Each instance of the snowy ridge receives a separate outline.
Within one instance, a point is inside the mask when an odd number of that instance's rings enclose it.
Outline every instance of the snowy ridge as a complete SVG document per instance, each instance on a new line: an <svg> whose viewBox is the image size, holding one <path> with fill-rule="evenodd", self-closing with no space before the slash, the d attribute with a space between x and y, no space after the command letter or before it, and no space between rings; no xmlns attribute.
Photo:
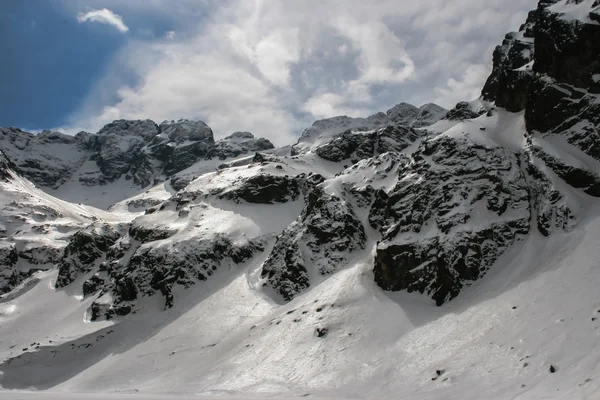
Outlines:
<svg viewBox="0 0 600 400"><path fill-rule="evenodd" d="M22 175L54 195L74 203L83 203L106 209L113 204L138 194L203 160L212 170L225 160L275 148L270 141L260 138L255 138L250 132L236 133L215 142L212 130L203 121L165 121L159 125L150 120L135 121L119 120L106 125L96 134L81 132L72 137L58 132L45 131L35 135L13 128L0 128L0 147L17 166Z"/></svg>
<svg viewBox="0 0 600 400"><path fill-rule="evenodd" d="M336 117L315 121L311 127L306 129L302 134L297 144L294 145L292 150L293 154L301 154L329 141L335 136L348 130L367 131L386 127L392 125L399 125L418 128L431 125L444 117L448 111L437 105L433 104L425 104L419 108L407 103L400 103L384 113L380 112L366 118L353 118L345 116Z"/></svg>

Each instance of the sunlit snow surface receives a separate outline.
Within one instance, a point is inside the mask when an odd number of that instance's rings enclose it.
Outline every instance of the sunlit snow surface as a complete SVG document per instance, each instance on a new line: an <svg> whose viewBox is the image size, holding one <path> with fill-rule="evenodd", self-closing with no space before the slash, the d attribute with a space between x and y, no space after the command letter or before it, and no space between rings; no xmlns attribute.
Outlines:
<svg viewBox="0 0 600 400"><path fill-rule="evenodd" d="M116 321L90 323L86 311L94 297L80 297L81 281L60 290L53 289L57 271L39 272L0 301L0 399L34 400L77 399L278 399L297 398L334 399L498 399L599 399L600 395L600 207L593 199L556 178L554 183L578 207L579 223L572 233L555 232L548 239L533 231L526 241L518 243L495 264L488 274L441 308L424 295L384 292L374 283L372 259L378 237L371 232L367 247L345 268L283 306L275 304L263 291L260 269L268 252L235 269L220 268L212 278L189 289L177 289L175 307L164 312L161 296L145 299L138 313ZM194 230L235 231L241 236L279 232L301 211L300 201L268 206L229 203L207 199L212 220L194 221L194 212L172 241ZM328 189L335 192L341 184L353 179L358 184L374 177L374 171L364 167L359 175L339 174L344 166L322 160L310 152L299 158L285 158L281 170L271 165L235 167L219 173L196 166L199 177L189 185L189 190L207 190L233 185L238 178L264 171L279 175L318 172L328 179ZM454 137L467 138L479 144L517 149L522 148L523 116L498 110L494 115L463 122L439 122L428 130ZM139 217L143 210L132 210L122 201L109 212L63 202L38 190L22 179L1 194L11 202L17 200L51 205L77 226L94 217L117 223ZM598 172L597 162L585 157L572 146L552 137L534 139L566 162L579 162ZM172 193L164 182L135 198L166 200ZM396 182L389 177L373 183L389 190ZM315 329L328 328L328 335L319 338ZM170 222L155 220L153 214L143 217L156 224Z"/></svg>
<svg viewBox="0 0 600 400"><path fill-rule="evenodd" d="M600 300L597 289L600 282L597 239L600 234L600 210L594 207L576 232L544 238L535 235L506 255L484 280L441 309L420 295L382 293L374 284L369 264L360 261L285 306L275 306L257 290L255 271L259 264L251 265L240 275L223 275L202 290L191 290L174 309L159 313L149 305L147 313L132 316L119 323L85 323L84 314L88 303L52 289L53 272L39 276L39 281L24 294L2 305L14 311L0 315L0 353L3 359L38 341L42 347L22 356L23 360L0 366L2 386L7 389L50 389L60 395L1 393L0 399L105 398L98 395L64 397L62 392L88 392L113 394L118 393L234 395L241 393L261 394L266 398L297 396L308 393L315 397L351 398L462 399L594 399L600 389L600 320ZM325 338L315 338L315 327L326 326L331 330ZM556 366L557 373L549 373L550 364ZM445 371L435 382L436 370Z"/></svg>

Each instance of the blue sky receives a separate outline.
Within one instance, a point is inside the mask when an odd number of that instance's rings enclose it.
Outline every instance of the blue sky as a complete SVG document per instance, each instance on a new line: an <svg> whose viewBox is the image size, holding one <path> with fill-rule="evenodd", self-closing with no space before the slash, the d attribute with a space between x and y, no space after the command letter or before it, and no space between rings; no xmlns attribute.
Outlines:
<svg viewBox="0 0 600 400"><path fill-rule="evenodd" d="M48 0L1 0L0 5L0 23L3 30L0 51L4 55L1 67L0 92L8 95L0 98L0 126L15 126L37 129L57 127L67 124L69 116L83 103L94 86L104 75L115 54L133 37L149 40L155 35L164 35L174 24L167 18L162 18L158 13L138 12L127 15L127 23L132 27L128 36L105 24L95 23L79 23L73 9L58 1ZM123 70L118 79L124 84L134 84L135 76ZM82 6L82 12L88 11L88 7Z"/></svg>
<svg viewBox="0 0 600 400"><path fill-rule="evenodd" d="M53 2L44 0L9 0L0 2L0 22L4 31L0 49L4 55L2 65L2 78L0 82L0 91L10 96L3 96L0 105L0 125L22 126L34 128L60 126L66 122L66 117L85 98L94 81L100 78L112 54L127 40L122 34L97 26L80 24L59 5Z"/></svg>
<svg viewBox="0 0 600 400"><path fill-rule="evenodd" d="M507 31L517 29L524 20L528 10L535 7L536 0L425 0L419 3L412 0L225 0L1 0L0 7L1 42L0 126L16 126L33 130L48 128L74 133L80 130L94 131L116 118L150 118L156 120L187 118L205 120L219 138L237 130L248 130L281 144L289 142L316 119L338 115L365 116L405 100L417 105L432 101L449 108L458 101L476 98L491 67L491 53Z"/></svg>

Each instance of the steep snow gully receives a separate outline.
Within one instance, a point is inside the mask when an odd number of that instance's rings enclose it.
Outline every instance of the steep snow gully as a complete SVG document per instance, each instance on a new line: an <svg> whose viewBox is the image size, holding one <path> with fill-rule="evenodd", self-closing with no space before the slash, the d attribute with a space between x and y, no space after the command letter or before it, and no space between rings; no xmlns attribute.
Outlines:
<svg viewBox="0 0 600 400"><path fill-rule="evenodd" d="M94 134L82 132L73 137L48 131L35 135L13 128L0 128L0 399L189 399L193 398L274 399L305 397L320 399L600 399L600 135L600 2L591 0L541 0L518 32L508 33L493 55L493 69L478 100L458 103L451 111L430 103L419 107L404 103L366 118L336 117L314 122L294 145L280 148L245 131L215 141L211 128L199 121L115 121Z"/></svg>

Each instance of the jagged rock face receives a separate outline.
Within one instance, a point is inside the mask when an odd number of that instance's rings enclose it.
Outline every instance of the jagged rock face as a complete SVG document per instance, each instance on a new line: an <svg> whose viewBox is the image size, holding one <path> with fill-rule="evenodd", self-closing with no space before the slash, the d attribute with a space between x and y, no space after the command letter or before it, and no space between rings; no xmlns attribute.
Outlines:
<svg viewBox="0 0 600 400"><path fill-rule="evenodd" d="M0 293L5 293L11 290L19 282L18 271L14 268L18 260L18 255L15 244L10 243L0 242Z"/></svg>
<svg viewBox="0 0 600 400"><path fill-rule="evenodd" d="M600 93L600 26L596 24L564 19L562 14L555 7L566 1L549 0L540 2L537 9L529 13L527 21L518 33L508 33L501 47L497 47L494 53L493 70L482 92L483 97L510 111L526 110L527 129L543 132L559 127L569 117L584 113L597 100L586 96L587 92Z"/></svg>
<svg viewBox="0 0 600 400"><path fill-rule="evenodd" d="M530 158L526 165L526 171L528 179L531 203L534 207L535 214L537 217L535 223L539 232L546 236L548 236L556 230L571 231L576 225L578 221L578 216L571 209L564 196L554 186L548 176L543 173L539 168L532 163Z"/></svg>
<svg viewBox="0 0 600 400"><path fill-rule="evenodd" d="M396 105L386 112L387 117L392 123L406 125L410 125L415 119L419 113L419 109L413 105L404 102Z"/></svg>
<svg viewBox="0 0 600 400"><path fill-rule="evenodd" d="M493 56L493 70L482 91L482 95L485 100L495 101L497 106L505 108L509 111L516 112L523 110L527 106L528 95L528 87L533 78L530 62L533 60L534 50L533 38L529 37L525 27L534 23L538 13L530 13L528 23L521 29L525 29L517 33L514 32L507 34L501 46L496 47Z"/></svg>
<svg viewBox="0 0 600 400"><path fill-rule="evenodd" d="M15 164L7 157L5 155L1 150L0 153L0 180L6 182L13 178L12 177L11 170L13 171L17 170L17 168Z"/></svg>
<svg viewBox="0 0 600 400"><path fill-rule="evenodd" d="M59 200L49 201L46 195L37 190L20 175L18 168L7 156L0 152L0 217L0 292L8 292L38 271L51 269L61 258L63 248L67 242L67 238L76 231L91 222L91 218L79 212L68 215L70 211Z"/></svg>
<svg viewBox="0 0 600 400"><path fill-rule="evenodd" d="M317 147L314 151L317 155L326 160L336 162L348 161L353 164L361 160L367 159L386 152L400 152L409 146L421 137L423 137L425 133L403 125L392 125L377 131L358 132L350 130L344 132L336 136L326 143Z"/></svg>
<svg viewBox="0 0 600 400"><path fill-rule="evenodd" d="M510 111L525 111L526 128L531 134L529 141L532 153L541 160L559 176L573 186L593 196L599 196L598 185L600 177L581 160L575 164L563 161L550 151L551 143L564 140L592 158L600 161L600 101L597 95L600 91L600 26L591 19L573 20L571 16L562 12L566 8L578 8L578 14L594 13L596 5L585 2L549 0L539 2L538 8L530 13L520 32L509 34L502 45L497 48L494 54L494 69L482 92L483 97Z"/></svg>
<svg viewBox="0 0 600 400"><path fill-rule="evenodd" d="M558 176L571 186L575 188L581 189L590 196L600 197L600 176L592 171L582 168L576 167L569 165L557 158L547 153L540 147L532 145L531 150L533 154L543 160L547 166L551 168Z"/></svg>
<svg viewBox="0 0 600 400"><path fill-rule="evenodd" d="M384 113L379 113L366 118L353 118L345 116L341 116L315 121L312 126L304 130L298 142L292 147L291 154L293 156L303 154L309 151L313 147L327 142L330 138L348 130L365 131L385 126L389 122L387 117Z"/></svg>
<svg viewBox="0 0 600 400"><path fill-rule="evenodd" d="M445 119L450 120L457 120L461 121L469 119L473 119L478 117L484 113L486 113L484 109L476 111L472 109L470 104L467 102L458 102L455 107L446 114Z"/></svg>
<svg viewBox="0 0 600 400"><path fill-rule="evenodd" d="M27 262L32 265L51 265L59 263L62 256L62 248L54 247L46 245L39 245L33 244L30 246L26 246L26 248L18 252L18 256Z"/></svg>
<svg viewBox="0 0 600 400"><path fill-rule="evenodd" d="M420 128L428 126L433 124L443 118L449 112L444 108L433 103L429 103L420 107L417 115L414 120L409 123L409 126L416 128Z"/></svg>
<svg viewBox="0 0 600 400"><path fill-rule="evenodd" d="M428 126L442 119L448 111L442 107L432 103L426 104L418 108L408 103L400 103L386 112L389 121L386 125L402 125L417 128Z"/></svg>
<svg viewBox="0 0 600 400"><path fill-rule="evenodd" d="M176 243L140 246L124 265L116 258L123 254L117 251L115 259L109 260L103 264L100 272L108 277L104 280L97 274L84 283L84 291L89 293L100 290L99 298L90 306L91 320L103 318L110 319L116 316L127 314L136 309L135 301L141 297L153 296L159 292L165 299L165 308L171 308L174 303L173 289L176 284L188 289L199 281L205 281L226 263L241 264L264 250L264 243L260 240L254 240L243 243L236 243L224 236L216 236L205 239L192 238ZM102 298L107 293L112 301L107 302Z"/></svg>
<svg viewBox="0 0 600 400"><path fill-rule="evenodd" d="M72 174L74 166L79 165L87 157L82 145L77 138L56 132L44 131L37 135L32 134L13 128L0 128L0 148L11 160L16 165L19 172L37 184L49 187L55 187L61 184Z"/></svg>
<svg viewBox="0 0 600 400"><path fill-rule="evenodd" d="M321 185L310 192L307 197L305 206L299 218L293 223L278 237L274 247L263 266L262 277L267 279L265 285L271 288L287 302L299 293L311 285L311 276L331 274L335 272L347 262L349 254L355 251L364 249L367 239L363 225L354 212L351 205L345 200L329 192Z"/></svg>
<svg viewBox="0 0 600 400"><path fill-rule="evenodd" d="M63 256L58 266L58 276L55 284L57 288L63 287L73 282L78 276L92 271L96 263L118 239L120 235L112 228L109 225L103 224L101 225L92 225L85 229L77 232L65 248Z"/></svg>
<svg viewBox="0 0 600 400"><path fill-rule="evenodd" d="M269 140L262 138L255 138L253 134L249 132L236 132L231 135L217 142L207 155L206 158L210 159L215 158L222 160L235 157L250 152L258 152L273 149L274 145Z"/></svg>
<svg viewBox="0 0 600 400"><path fill-rule="evenodd" d="M376 132L355 132L348 130L327 143L316 148L315 153L325 160L337 162L348 160L354 163L361 159L372 157L374 152L376 139Z"/></svg>
<svg viewBox="0 0 600 400"><path fill-rule="evenodd" d="M230 236L230 232L220 233L218 228L210 230L202 225L203 221L222 211L216 210L201 202L193 202L189 199L181 203L167 201L164 208L144 217L139 217L131 223L127 234L113 244L106 252L106 260L95 269L95 273L83 283L84 295L97 295L89 310L90 318L94 320L125 315L136 310L142 297L150 297L158 294L163 295L166 309L174 305L175 299L173 291L178 287L189 288L199 282L207 280L219 270L232 270L264 251L268 243L268 237Z"/></svg>
<svg viewBox="0 0 600 400"><path fill-rule="evenodd" d="M215 192L211 194L223 199L231 200L238 203L244 201L251 203L263 204L284 203L296 200L301 194L301 187L298 179L287 176L276 176L264 174L260 174L251 177L243 181L241 185L232 190L226 190L221 193Z"/></svg>
<svg viewBox="0 0 600 400"><path fill-rule="evenodd" d="M148 146L149 150L153 156L164 163L163 170L165 175L170 175L187 168L200 159L204 158L210 150L215 144L212 130L203 121L194 121L183 120L175 122L164 121L159 127L160 134L156 135Z"/></svg>
<svg viewBox="0 0 600 400"><path fill-rule="evenodd" d="M115 180L128 173L128 178L133 180L135 184L144 187L151 183L151 178L153 174L152 166L148 157L142 148L159 133L159 127L151 120L140 120L136 121L118 120L103 127L97 134L95 146L98 152L90 156L96 161L101 173L99 177L86 180L88 185L106 184Z"/></svg>
<svg viewBox="0 0 600 400"><path fill-rule="evenodd" d="M346 131L365 131L376 130L393 125L402 125L417 128L428 126L438 121L444 117L447 111L441 107L434 104L426 104L418 108L407 103L400 103L389 110L385 113L380 112L366 118L353 118L345 116L336 117L315 121L311 127L306 129L303 133L297 144L292 147L292 155L299 155L326 143L332 138Z"/></svg>
<svg viewBox="0 0 600 400"><path fill-rule="evenodd" d="M140 218L136 218L135 220L131 222L128 233L131 238L140 242L141 243L146 243L158 240L162 240L166 239L175 234L178 230L154 226L148 226L142 222Z"/></svg>
<svg viewBox="0 0 600 400"><path fill-rule="evenodd" d="M528 233L532 216L539 213L539 224L547 227L557 225L569 229L560 216L561 210L566 220L570 211L557 191L549 204L542 199L550 193L552 185L546 180L539 180L535 194L530 191L530 177L524 155L499 147L485 147L464 139L456 140L446 136L426 141L412 157L396 187L387 194L380 194L371 211L373 226L381 231L382 238L377 247L374 270L376 283L386 290L402 290L426 292L440 305L457 296L465 283L481 278L503 252Z"/></svg>
<svg viewBox="0 0 600 400"><path fill-rule="evenodd" d="M554 7L540 9L538 18L535 24L535 63L533 68L535 72L548 75L558 82L581 88L586 88L593 93L600 93L600 82L593 77L600 72L600 26L595 23L575 23L566 19L559 13L555 12ZM592 12L593 5L587 11Z"/></svg>
<svg viewBox="0 0 600 400"><path fill-rule="evenodd" d="M112 135L119 136L135 136L147 141L153 139L159 132L159 128L156 123L150 120L116 120L106 125L98 131L98 136L108 136Z"/></svg>

